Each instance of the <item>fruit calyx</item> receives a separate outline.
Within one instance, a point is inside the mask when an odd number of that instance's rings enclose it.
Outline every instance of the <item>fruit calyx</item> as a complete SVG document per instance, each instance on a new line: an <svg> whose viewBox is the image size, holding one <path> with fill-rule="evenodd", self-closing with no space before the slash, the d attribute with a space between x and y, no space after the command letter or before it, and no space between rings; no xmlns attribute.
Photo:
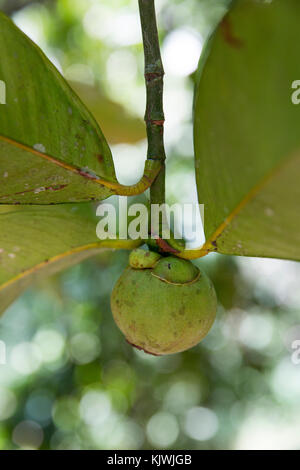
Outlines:
<svg viewBox="0 0 300 470"><path fill-rule="evenodd" d="M143 249L139 248L137 248L130 253L129 260L129 266L135 269L149 269L154 268L158 261L161 259L161 255L159 253L152 251L147 251Z"/></svg>
<svg viewBox="0 0 300 470"><path fill-rule="evenodd" d="M163 257L158 253L151 250L147 251L138 247L130 253L129 262L130 267L134 269L150 269L153 276L168 284L179 285L191 284L198 280L201 274L199 269L189 261L171 256Z"/></svg>
<svg viewBox="0 0 300 470"><path fill-rule="evenodd" d="M167 283L175 285L182 285L191 284L197 281L201 275L200 270L193 264L189 261L171 256L167 256L169 257L162 258L158 261L151 273L154 276Z"/></svg>

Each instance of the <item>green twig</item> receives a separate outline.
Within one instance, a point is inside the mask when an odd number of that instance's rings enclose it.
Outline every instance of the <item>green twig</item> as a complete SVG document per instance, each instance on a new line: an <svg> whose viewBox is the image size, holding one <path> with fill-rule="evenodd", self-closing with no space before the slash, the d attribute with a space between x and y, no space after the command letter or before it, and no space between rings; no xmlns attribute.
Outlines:
<svg viewBox="0 0 300 470"><path fill-rule="evenodd" d="M139 0L139 8L143 38L145 62L145 76L147 99L145 117L147 132L148 145L147 158L161 161L162 166L158 176L150 188L150 204L161 204L165 202L165 166L164 133L163 91L163 80L164 72L161 58L156 19L154 0Z"/></svg>

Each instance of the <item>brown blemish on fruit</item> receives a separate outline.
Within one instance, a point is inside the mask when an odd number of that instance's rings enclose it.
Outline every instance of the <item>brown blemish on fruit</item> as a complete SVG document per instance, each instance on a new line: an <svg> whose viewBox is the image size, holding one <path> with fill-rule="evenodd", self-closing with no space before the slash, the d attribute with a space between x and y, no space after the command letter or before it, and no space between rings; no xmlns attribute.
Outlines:
<svg viewBox="0 0 300 470"><path fill-rule="evenodd" d="M148 354L155 356L161 356L161 354L158 354L148 351L142 347L136 345L132 343L126 338L125 338L128 344L129 344L139 350L141 350Z"/></svg>

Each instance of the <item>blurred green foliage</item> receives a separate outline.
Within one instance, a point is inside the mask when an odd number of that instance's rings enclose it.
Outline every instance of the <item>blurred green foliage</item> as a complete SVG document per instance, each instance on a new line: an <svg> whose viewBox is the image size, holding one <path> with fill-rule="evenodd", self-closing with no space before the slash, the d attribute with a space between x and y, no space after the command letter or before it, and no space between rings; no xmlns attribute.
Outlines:
<svg viewBox="0 0 300 470"><path fill-rule="evenodd" d="M291 360L291 343L300 333L297 327L300 304L299 284L300 270L296 263L267 260L236 259L231 257L211 255L198 262L211 278L215 285L219 301L218 319L209 335L200 345L185 353L164 357L153 357L131 348L113 323L109 302L113 285L127 264L128 252L107 252L29 289L6 313L0 322L0 339L7 344L7 365L0 365L0 449L27 448L56 449L159 449L300 448L298 409L300 370ZM137 13L137 2L126 0L58 0L45 2L32 2L13 16L18 25L28 31L59 67L68 79L99 87L106 100L120 103L135 119L142 119L144 98L142 45L126 28ZM193 72L186 74L166 76L166 141L168 153L168 197L170 201L191 200L194 187L191 119ZM204 41L230 2L213 0L158 0L157 5L163 50L171 35L184 29ZM144 149L145 142L134 150L131 137L123 134L122 145L113 147L114 154L127 165L131 155ZM116 24L123 25L124 31L113 34ZM130 173L135 175L135 162L133 158ZM90 25L91 18L97 16L98 23ZM181 116L173 116L174 105Z"/></svg>

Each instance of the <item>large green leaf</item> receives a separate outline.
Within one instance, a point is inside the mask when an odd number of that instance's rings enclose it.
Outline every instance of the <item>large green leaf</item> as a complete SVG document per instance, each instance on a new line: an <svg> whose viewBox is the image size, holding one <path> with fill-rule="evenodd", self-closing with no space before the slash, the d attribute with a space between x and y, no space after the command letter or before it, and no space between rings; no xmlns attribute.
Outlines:
<svg viewBox="0 0 300 470"><path fill-rule="evenodd" d="M206 242L202 249L194 252L194 256L217 250L221 253L251 256L272 257L300 260L300 219L299 215L300 197L300 107L292 103L292 83L300 77L300 57L299 36L300 2L296 0L275 0L268 2L253 0L239 0L234 2L232 8L218 27L208 44L199 67L199 81L196 89L194 135L196 159L196 172L199 202L205 204L205 226Z"/></svg>
<svg viewBox="0 0 300 470"><path fill-rule="evenodd" d="M90 111L101 126L106 137L110 144L127 143L135 143L146 138L146 132L143 120L136 117L127 112L123 106L111 100L100 91L99 87L86 84L74 81L71 81L70 85Z"/></svg>
<svg viewBox="0 0 300 470"><path fill-rule="evenodd" d="M139 240L135 241L125 240L110 240L100 241L96 235L96 229L97 219L94 214L95 210L86 204L68 205L55 206L29 206L12 210L12 206L3 206L0 212L0 313L5 310L12 301L32 282L60 271L98 253L104 249L117 249L122 248L131 249L143 243Z"/></svg>
<svg viewBox="0 0 300 470"><path fill-rule="evenodd" d="M62 202L83 201L94 198L101 199L108 197L113 191L100 183L106 180L112 182L116 181L113 163L110 150L97 123L63 78L38 47L19 30L10 19L0 12L0 78L6 85L6 104L2 104L0 110L0 203L23 203L44 204Z"/></svg>

